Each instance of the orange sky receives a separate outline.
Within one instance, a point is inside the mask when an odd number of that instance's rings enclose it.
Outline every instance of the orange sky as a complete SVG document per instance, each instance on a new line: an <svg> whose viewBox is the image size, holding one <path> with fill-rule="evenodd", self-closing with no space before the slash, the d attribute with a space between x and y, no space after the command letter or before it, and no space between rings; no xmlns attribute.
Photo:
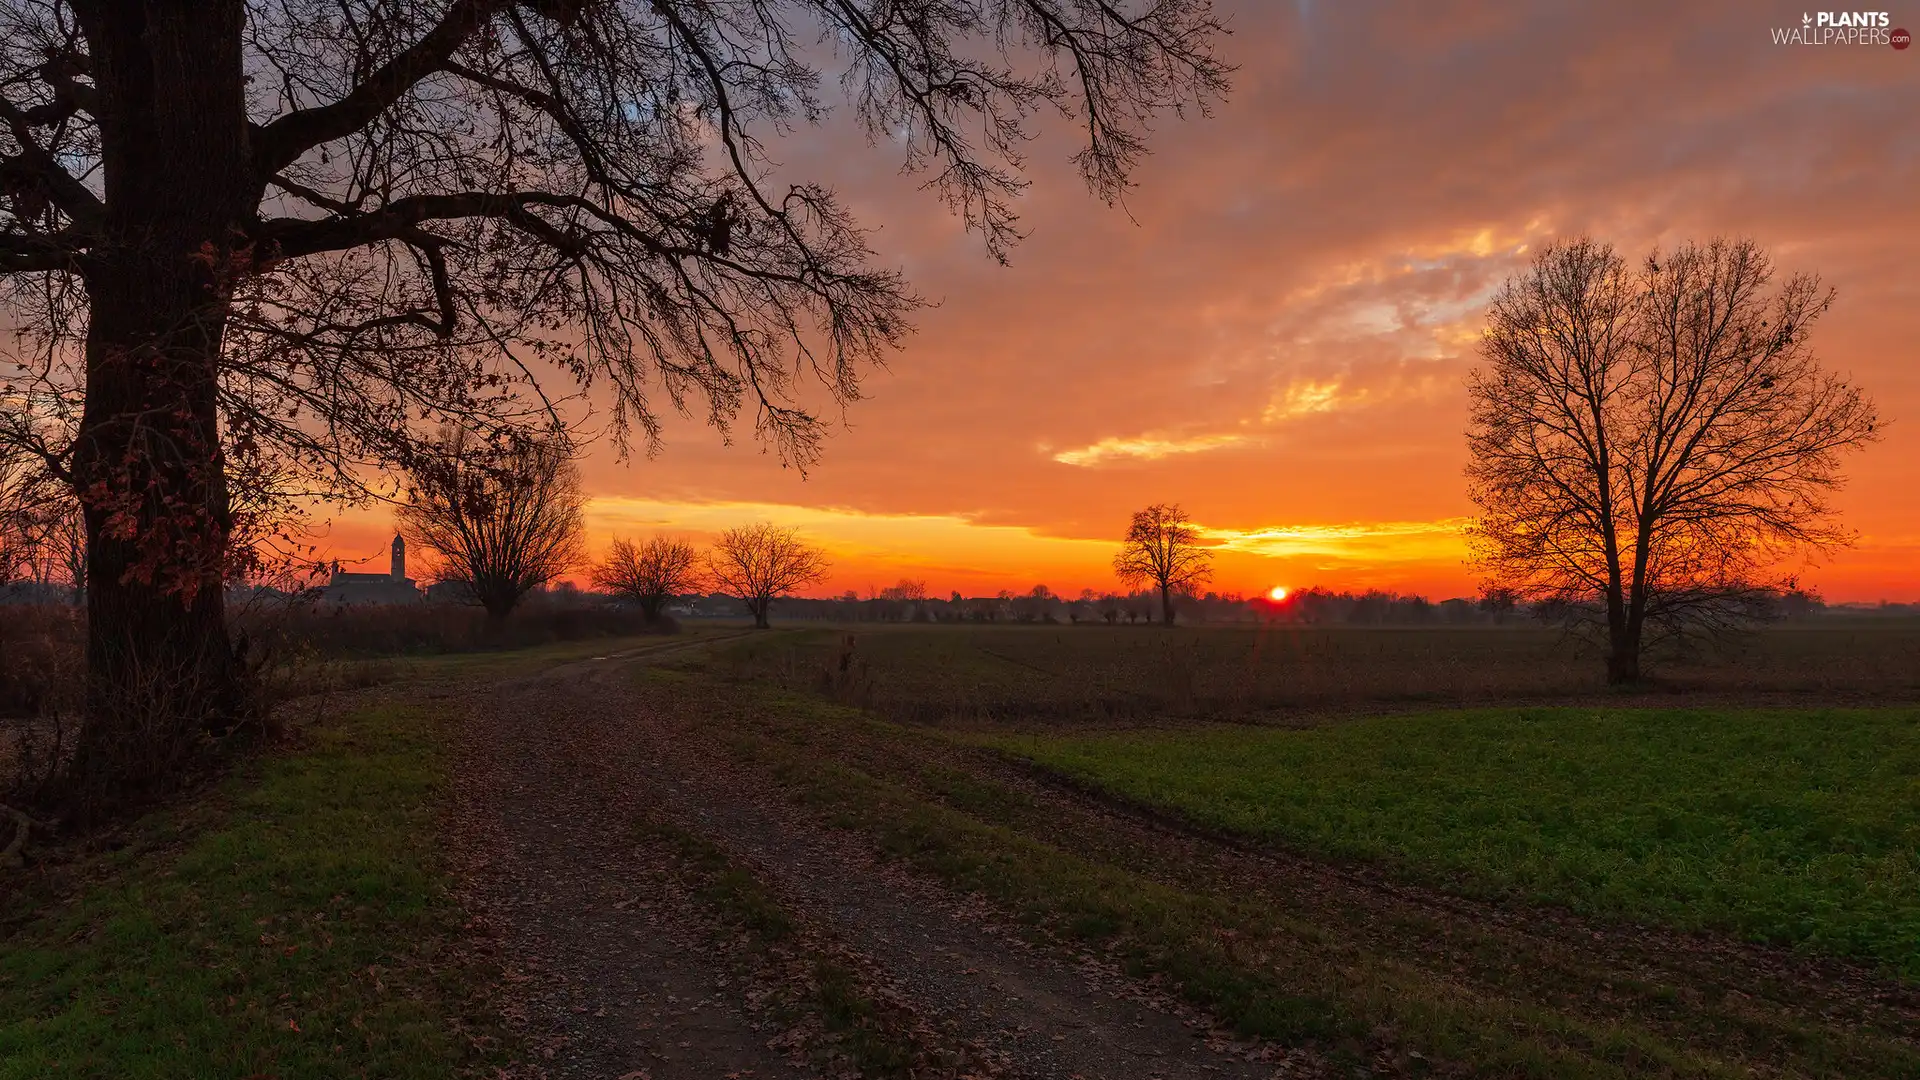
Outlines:
<svg viewBox="0 0 1920 1080"><path fill-rule="evenodd" d="M1911 474L1920 459L1920 271L1920 49L1774 46L1769 29L1798 23L1800 7L1741 3L1544 5L1241 1L1221 4L1235 33L1223 51L1239 68L1233 97L1211 120L1162 124L1124 213L1088 198L1067 164L1073 133L1063 127L1032 147L1032 190L1019 209L1031 236L1002 268L888 155L838 120L775 147L785 171L832 183L870 229L881 263L900 266L935 306L887 370L876 372L806 479L743 438L730 448L693 419L670 424L662 454L621 463L602 447L584 462L594 540L663 530L697 536L756 518L795 524L835 555L828 593L921 578L938 594L1048 585L1062 593L1114 587L1107 565L1131 509L1177 500L1220 546L1216 587L1254 592L1276 583L1469 594L1476 579L1462 561L1464 388L1486 295L1547 239L1588 231L1636 255L1653 243L1732 232L1761 240L1784 269L1818 271L1840 294L1814 339L1825 359L1869 388L1888 423L1885 440L1853 460L1838 504L1861 544L1803 572L1830 600L1920 599L1920 503ZM389 513L359 510L334 522L326 543L343 559L375 551L391 527ZM1920 29L1920 7L1892 21Z"/></svg>

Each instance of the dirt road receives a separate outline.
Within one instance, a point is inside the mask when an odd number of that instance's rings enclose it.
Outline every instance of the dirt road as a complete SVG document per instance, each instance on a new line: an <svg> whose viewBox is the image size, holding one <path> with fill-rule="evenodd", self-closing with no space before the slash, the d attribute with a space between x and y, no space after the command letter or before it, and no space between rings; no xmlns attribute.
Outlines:
<svg viewBox="0 0 1920 1080"><path fill-rule="evenodd" d="M855 1069L777 1007L779 972L759 971L725 946L726 929L691 893L669 847L650 840L643 823L666 823L716 846L769 890L814 942L857 973L862 993L885 1002L937 1072L910 1068L899 1074L1143 1080L1192 1076L1260 1078L1315 1074L1310 1060L1214 1035L1208 1022L1100 963L1028 944L979 905L882 862L848 837L815 823L721 756L673 736L678 726L633 693L631 665L647 657L626 656L569 665L500 685L482 696L464 719L459 819L471 856L468 902L502 933L510 967L525 978L526 1022L551 1076L622 1080L823 1075Z"/></svg>

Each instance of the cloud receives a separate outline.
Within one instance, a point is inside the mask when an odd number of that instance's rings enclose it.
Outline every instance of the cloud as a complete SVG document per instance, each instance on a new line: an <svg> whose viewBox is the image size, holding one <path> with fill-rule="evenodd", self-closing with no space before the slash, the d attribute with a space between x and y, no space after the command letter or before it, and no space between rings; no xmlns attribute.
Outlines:
<svg viewBox="0 0 1920 1080"><path fill-rule="evenodd" d="M1132 437L1108 437L1085 447L1057 452L1052 455L1054 461L1069 465L1089 467L1117 461L1140 460L1152 461L1178 455L1196 454L1255 445L1258 440L1244 434L1222 433L1193 436L1184 438L1147 435Z"/></svg>
<svg viewBox="0 0 1920 1080"><path fill-rule="evenodd" d="M1271 429L1297 419L1366 404L1372 392L1365 388L1347 392L1338 380L1294 382L1275 394L1257 418L1238 421L1242 430L1181 436L1163 433L1107 437L1086 446L1052 453L1052 461L1079 467L1096 467L1108 464L1141 461L1157 461L1172 457L1267 446L1265 432L1246 428Z"/></svg>
<svg viewBox="0 0 1920 1080"><path fill-rule="evenodd" d="M991 593L1008 581L1062 580L1087 575L1091 566L1103 571L1114 545L1108 540L1049 535L1025 526L985 523L966 513L938 515L869 513L841 507L755 502L678 502L623 496L599 496L588 500L588 528L597 537L662 532L706 541L725 528L758 521L796 528L804 538L826 550L834 561L829 591L907 576L932 578L935 589L994 583Z"/></svg>
<svg viewBox="0 0 1920 1080"><path fill-rule="evenodd" d="M1309 382L1290 385L1270 402L1261 415L1261 423L1271 426L1301 417L1321 413L1364 402L1369 392L1363 389L1343 395L1340 382Z"/></svg>
<svg viewBox="0 0 1920 1080"><path fill-rule="evenodd" d="M1200 536L1219 550L1247 553L1273 558L1330 557L1359 562L1420 562L1464 556L1464 530L1471 518L1459 517L1430 521L1397 521L1268 526L1244 529L1200 528Z"/></svg>
<svg viewBox="0 0 1920 1080"><path fill-rule="evenodd" d="M805 538L827 550L835 565L826 592L892 581L903 576L927 580L935 591L985 589L1044 582L1060 590L1113 587L1108 567L1118 536L1089 535L986 522L977 515L870 514L844 508L768 503L671 501L618 496L591 498L586 512L595 537L660 532L706 541L724 528L759 520L797 528ZM1457 564L1463 553L1461 534L1464 519L1262 525L1239 528L1198 524L1198 533L1222 561L1221 587L1242 588L1282 575L1348 567L1406 566L1424 561Z"/></svg>

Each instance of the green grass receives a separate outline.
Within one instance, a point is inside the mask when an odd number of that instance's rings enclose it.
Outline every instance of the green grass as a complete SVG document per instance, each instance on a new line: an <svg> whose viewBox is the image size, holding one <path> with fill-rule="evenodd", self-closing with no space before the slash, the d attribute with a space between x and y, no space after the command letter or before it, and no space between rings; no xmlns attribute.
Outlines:
<svg viewBox="0 0 1920 1080"><path fill-rule="evenodd" d="M1743 1071L1685 1046L1676 1046L1633 1022L1580 1016L1496 993L1462 993L1455 977L1437 976L1399 958L1376 956L1334 930L1264 902L1169 884L950 806L951 798L997 818L1021 802L1019 794L978 778L959 785L948 772L917 770L940 794L845 763L842 757L911 761L911 744L926 737L833 706L764 691L755 695L756 717L734 714L717 731L747 760L769 769L831 824L867 834L887 853L1008 910L1045 940L1071 940L1118 961L1135 976L1155 978L1243 1034L1324 1047L1334 1061L1357 1066L1369 1056L1368 1042L1417 1046L1441 1060L1474 1063L1471 1075L1616 1080L1648 1075L1731 1079ZM1910 1057L1859 1075L1899 1075ZM1832 1044L1808 1034L1807 1042L1825 1054ZM1846 1051L1849 1066L1863 1058Z"/></svg>
<svg viewBox="0 0 1920 1080"><path fill-rule="evenodd" d="M37 911L10 910L0 945L0 1077L223 1078L447 1077L485 1057L460 1016L474 973L445 947L459 924L434 852L437 800L448 778L432 715L418 708L372 709L308 731L298 752L262 759L195 805L161 812L138 824L133 844L87 868L87 885L68 900L42 900Z"/></svg>
<svg viewBox="0 0 1920 1080"><path fill-rule="evenodd" d="M979 738L889 722L868 712L760 683L741 684L738 669L724 663L711 673L690 666L667 681L653 671L635 673L652 706L677 717L688 740L714 740L751 773L764 774L826 822L864 836L891 857L989 901L1040 940L1071 940L1161 984L1240 1032L1314 1046L1344 1070L1388 1054L1408 1076L1431 1064L1436 1075L1561 1078L1800 1076L1920 1077L1920 1060L1901 1015L1848 1001L1824 983L1810 987L1793 967L1764 961L1724 968L1710 953L1658 959L1660 943L1625 934L1583 950L1579 938L1528 933L1524 921L1462 919L1447 905L1404 904L1393 890L1320 890L1310 877L1249 878L1216 862L1209 845L1192 845L1028 786L992 757L964 746Z"/></svg>
<svg viewBox="0 0 1920 1080"><path fill-rule="evenodd" d="M787 695L759 694L755 703L770 714L759 731L753 721L726 725L721 736L748 760L767 768L835 826L870 833L885 852L931 871L965 890L979 892L1016 910L1023 920L1096 945L1126 947L1141 971L1167 974L1195 991L1198 1000L1230 1016L1249 1033L1286 1039L1322 1036L1349 1023L1333 1005L1268 974L1237 971L1221 966L1218 930L1234 924L1229 900L1184 893L1080 857L932 801L910 787L819 753L824 749L856 747L886 729L852 711ZM943 795L960 790L979 803L996 803L1012 795L994 785L943 774L936 778ZM813 732L797 730L781 721L798 721ZM881 752L908 748L880 746Z"/></svg>
<svg viewBox="0 0 1920 1080"><path fill-rule="evenodd" d="M1245 728L1062 737L1009 736L992 743L1060 773L1208 826L1338 857L1384 860L1418 879L1690 929L1708 928L1882 964L1906 978L1920 981L1920 709L1758 710L1500 709L1383 717L1304 730Z"/></svg>

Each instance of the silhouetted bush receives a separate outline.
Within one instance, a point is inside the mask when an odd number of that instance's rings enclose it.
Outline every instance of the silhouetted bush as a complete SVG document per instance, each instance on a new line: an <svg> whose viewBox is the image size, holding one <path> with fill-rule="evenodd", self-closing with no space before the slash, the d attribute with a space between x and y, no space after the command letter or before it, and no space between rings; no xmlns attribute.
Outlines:
<svg viewBox="0 0 1920 1080"><path fill-rule="evenodd" d="M71 750L71 741L78 712L84 647L84 621L75 609L59 604L10 604L0 609L0 803L36 795L53 776Z"/></svg>

